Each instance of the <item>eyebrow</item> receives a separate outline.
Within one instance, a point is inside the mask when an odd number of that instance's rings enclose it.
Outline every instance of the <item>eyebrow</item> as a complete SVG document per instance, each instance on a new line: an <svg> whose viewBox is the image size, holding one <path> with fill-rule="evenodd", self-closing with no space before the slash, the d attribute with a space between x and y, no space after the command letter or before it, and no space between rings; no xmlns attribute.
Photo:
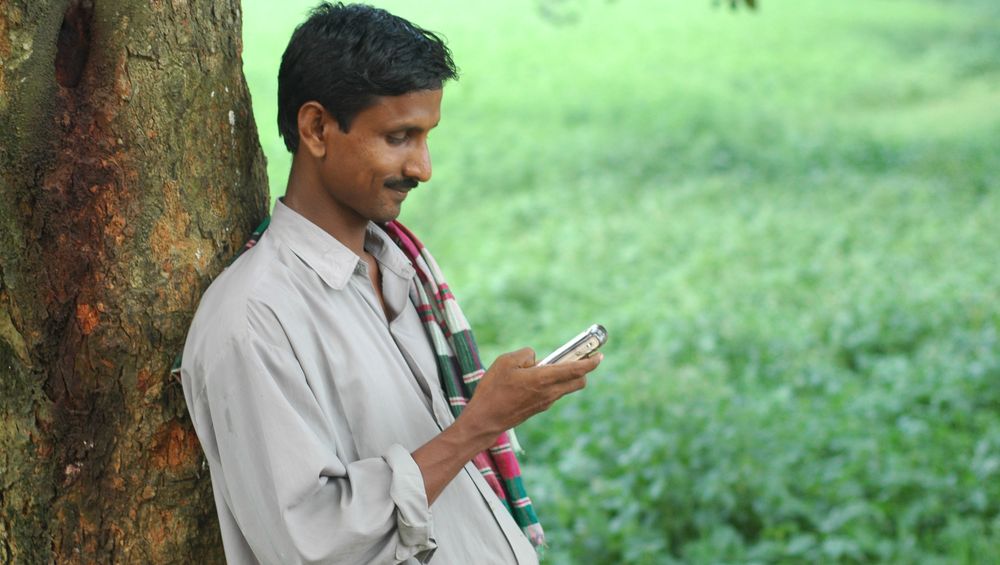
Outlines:
<svg viewBox="0 0 1000 565"><path fill-rule="evenodd" d="M387 130L390 131L409 131L413 130L424 131L428 131L437 127L440 123L440 119L425 130L423 127L409 122L404 122L397 125L388 127Z"/></svg>

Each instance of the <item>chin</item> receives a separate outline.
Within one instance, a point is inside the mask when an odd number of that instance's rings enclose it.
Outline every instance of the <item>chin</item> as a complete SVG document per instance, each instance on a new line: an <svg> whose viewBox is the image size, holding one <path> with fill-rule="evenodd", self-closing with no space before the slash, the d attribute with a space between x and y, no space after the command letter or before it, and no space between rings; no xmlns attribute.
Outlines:
<svg viewBox="0 0 1000 565"><path fill-rule="evenodd" d="M396 219L400 215L401 211L400 207L393 210L382 210L378 211L370 217L370 220L378 224L383 224Z"/></svg>

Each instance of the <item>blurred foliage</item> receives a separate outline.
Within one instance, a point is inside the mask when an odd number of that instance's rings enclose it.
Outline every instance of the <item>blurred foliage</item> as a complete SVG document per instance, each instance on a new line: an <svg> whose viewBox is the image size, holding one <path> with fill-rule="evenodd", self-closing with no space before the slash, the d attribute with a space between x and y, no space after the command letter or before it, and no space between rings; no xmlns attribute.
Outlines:
<svg viewBox="0 0 1000 565"><path fill-rule="evenodd" d="M544 20L557 25L570 24L577 22L580 17L580 12L587 9L588 0L535 0L538 13ZM727 5L734 10L743 7L756 10L758 4L757 0L711 0L713 6ZM612 4L621 0L602 0L606 3Z"/></svg>
<svg viewBox="0 0 1000 565"><path fill-rule="evenodd" d="M435 251L480 338L484 359L529 344L543 354L595 321L609 328L606 361L587 387L521 427L526 477L551 542L546 564L767 563L1000 563L1000 237L1000 33L1000 4L989 0L909 0L839 3L822 0L771 0L751 18L725 17L709 2L590 2L573 26L554 26L536 13L536 0L502 3L398 2L380 4L446 35L462 69L462 80L446 88L442 124L432 135L435 180L410 194L402 218ZM289 165L273 126L273 81L278 57L299 12L284 16L246 2L245 62L277 195Z"/></svg>
<svg viewBox="0 0 1000 565"><path fill-rule="evenodd" d="M757 9L757 0L714 0L716 4L724 3L729 5L732 9L736 9L741 6L744 6L751 9Z"/></svg>

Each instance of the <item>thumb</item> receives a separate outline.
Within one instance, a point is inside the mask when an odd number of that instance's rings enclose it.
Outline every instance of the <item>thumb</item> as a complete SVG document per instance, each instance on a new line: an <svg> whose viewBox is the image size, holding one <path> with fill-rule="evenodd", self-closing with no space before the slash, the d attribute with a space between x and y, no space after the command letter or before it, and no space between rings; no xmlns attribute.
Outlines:
<svg viewBox="0 0 1000 565"><path fill-rule="evenodd" d="M514 361L516 367L521 368L528 368L533 367L536 363L536 356L533 349L526 347L511 353L512 360Z"/></svg>

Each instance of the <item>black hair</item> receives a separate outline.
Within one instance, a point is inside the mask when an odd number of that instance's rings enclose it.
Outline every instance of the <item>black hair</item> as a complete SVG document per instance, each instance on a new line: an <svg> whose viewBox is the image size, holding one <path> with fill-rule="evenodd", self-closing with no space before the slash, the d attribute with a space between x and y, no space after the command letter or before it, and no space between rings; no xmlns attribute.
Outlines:
<svg viewBox="0 0 1000 565"><path fill-rule="evenodd" d="M278 76L278 129L288 150L294 154L299 144L298 125L298 110L307 101L317 101L336 119L341 130L348 133L354 116L369 106L380 96L396 96L415 91L440 89L447 80L457 78L457 70L448 48L440 37L384 10L365 5L324 2L311 11L308 19L296 28L283 55Z"/></svg>

